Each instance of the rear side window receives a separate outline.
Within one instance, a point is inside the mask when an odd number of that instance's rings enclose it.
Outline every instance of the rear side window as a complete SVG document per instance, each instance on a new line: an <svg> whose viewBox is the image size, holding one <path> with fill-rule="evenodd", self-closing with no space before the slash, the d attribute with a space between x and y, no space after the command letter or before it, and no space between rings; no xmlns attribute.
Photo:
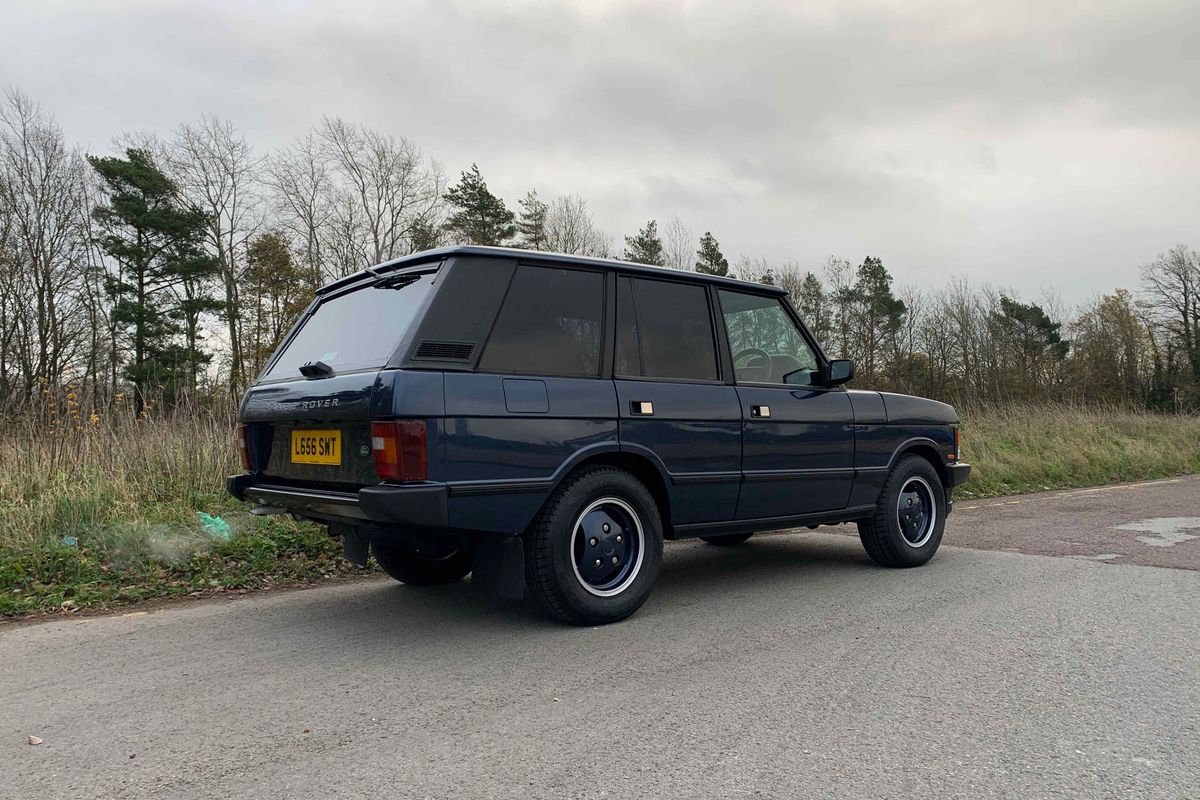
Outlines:
<svg viewBox="0 0 1200 800"><path fill-rule="evenodd" d="M684 380L718 380L715 344L706 291L703 286L645 279L623 278L618 281L616 373L628 376Z"/></svg>
<svg viewBox="0 0 1200 800"><path fill-rule="evenodd" d="M264 380L300 378L299 367L307 362L321 361L332 367L335 373L380 367L384 366L430 291L436 276L433 272L409 278L398 276L322 301L284 348L279 357L264 376Z"/></svg>
<svg viewBox="0 0 1200 800"><path fill-rule="evenodd" d="M604 301L604 276L598 272L527 266L518 266L479 365L480 371L553 375L595 376L599 372L602 337L602 320Z"/></svg>

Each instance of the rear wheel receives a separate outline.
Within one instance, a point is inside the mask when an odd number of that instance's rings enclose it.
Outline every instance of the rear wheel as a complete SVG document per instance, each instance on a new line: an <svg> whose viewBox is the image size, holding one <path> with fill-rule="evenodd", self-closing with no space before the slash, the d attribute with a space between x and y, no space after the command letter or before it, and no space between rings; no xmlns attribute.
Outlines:
<svg viewBox="0 0 1200 800"><path fill-rule="evenodd" d="M623 619L638 609L649 596L660 567L663 543L661 522L656 503L645 486L628 473L613 467L586 468L569 477L552 495L525 536L526 580L531 593L552 616L575 625L605 624Z"/></svg>
<svg viewBox="0 0 1200 800"><path fill-rule="evenodd" d="M415 548L397 543L376 541L371 543L371 550L379 566L390 576L396 580L411 586L431 586L457 582L470 573L472 568L472 554L467 548L460 547L441 557L430 556Z"/></svg>
<svg viewBox="0 0 1200 800"><path fill-rule="evenodd" d="M754 533L746 533L728 534L700 537L702 541L710 545L726 547L739 545L746 542Z"/></svg>
<svg viewBox="0 0 1200 800"><path fill-rule="evenodd" d="M860 538L868 554L875 562L887 567L912 567L924 564L936 553L943 535L946 516L945 492L936 469L921 456L905 456L895 465L881 493L875 513L872 518L858 522Z"/></svg>

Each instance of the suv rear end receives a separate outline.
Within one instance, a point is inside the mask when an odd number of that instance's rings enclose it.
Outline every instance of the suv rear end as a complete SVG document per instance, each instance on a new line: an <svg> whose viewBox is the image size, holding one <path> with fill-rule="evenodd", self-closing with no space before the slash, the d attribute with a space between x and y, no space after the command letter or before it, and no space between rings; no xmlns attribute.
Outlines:
<svg viewBox="0 0 1200 800"><path fill-rule="evenodd" d="M461 446L478 447L489 434L447 419L446 381L473 372L512 280L517 260L457 248L424 253L363 271L322 288L243 399L238 418L245 473L227 478L227 489L236 497L254 503L253 514L287 513L328 525L331 534L343 537L347 557L364 566L370 544L383 568L406 583L432 582L458 572L469 573L471 552L502 563L507 556L494 552L496 536L472 543L467 538L483 531L511 533L521 530L541 502L534 494L515 494L507 504L460 487L459 514L449 499L452 485L472 482L472 471L490 471L494 460L447 459L448 434ZM381 552L389 547L412 549L409 558L432 559L419 576L382 562ZM492 388L458 385L454 392L456 418L484 403ZM488 506L483 523L478 519L480 499ZM524 460L519 468L540 468L542 463ZM492 407L483 414L506 416Z"/></svg>
<svg viewBox="0 0 1200 800"><path fill-rule="evenodd" d="M407 347L409 333L422 318L439 284L441 260L389 272L365 272L324 288L290 333L242 402L238 432L246 473L228 478L228 489L237 497L255 502L254 513L291 513L330 525L333 534L403 523L415 537L446 526L446 490L440 479L441 460L429 454L439 452L440 420L443 408L441 372L395 369L396 355Z"/></svg>

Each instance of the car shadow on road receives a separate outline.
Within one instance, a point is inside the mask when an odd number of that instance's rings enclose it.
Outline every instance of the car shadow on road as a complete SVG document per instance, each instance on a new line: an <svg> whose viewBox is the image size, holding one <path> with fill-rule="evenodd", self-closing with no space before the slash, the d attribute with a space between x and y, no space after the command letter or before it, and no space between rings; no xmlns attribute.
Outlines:
<svg viewBox="0 0 1200 800"><path fill-rule="evenodd" d="M697 542L667 542L662 570L650 600L627 624L669 614L680 607L722 604L759 604L776 592L794 600L798 593L832 591L850 575L870 570L886 574L868 560L856 537L807 532L760 535L737 547L716 547ZM395 637L410 644L466 637L509 637L527 632L555 631L568 636L579 630L550 620L529 596L522 601L500 600L472 587L469 581L438 587L415 588L387 581L376 581L344 588L333 594L311 593L303 603L291 605L281 612L305 617L302 627L307 637Z"/></svg>

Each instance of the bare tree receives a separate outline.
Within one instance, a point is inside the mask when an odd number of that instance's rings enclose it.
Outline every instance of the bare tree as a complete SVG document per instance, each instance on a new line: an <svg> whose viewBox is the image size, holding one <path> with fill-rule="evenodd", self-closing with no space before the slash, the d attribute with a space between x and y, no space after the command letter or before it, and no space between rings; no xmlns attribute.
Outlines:
<svg viewBox="0 0 1200 800"><path fill-rule="evenodd" d="M82 364L84 335L78 292L87 260L88 220L86 185L88 170L82 155L68 147L60 127L31 98L12 90L0 106L0 212L6 219L1 228L5 246L0 251L0 291L7 309L0 323L0 345L4 353L3 384L15 381L24 401L34 400L39 383L70 382Z"/></svg>
<svg viewBox="0 0 1200 800"><path fill-rule="evenodd" d="M903 286L897 292L897 298L904 304L905 312L899 320L899 324L887 343L891 351L887 356L889 363L885 371L888 377L891 388L907 393L915 393L926 384L928 371L927 355L923 352L925 343L921 340L927 299L925 295L917 286Z"/></svg>
<svg viewBox="0 0 1200 800"><path fill-rule="evenodd" d="M252 147L230 121L206 115L196 124L185 124L177 128L169 150L167 169L175 179L188 202L204 210L208 218L207 244L219 262L224 291L224 315L226 320L230 363L230 390L236 396L243 390L246 378L243 367L245 353L242 341L240 287L246 264L245 252L249 239L261 224L261 201L257 183L261 159L255 155Z"/></svg>
<svg viewBox="0 0 1200 800"><path fill-rule="evenodd" d="M445 183L444 170L436 161L426 162L420 149L408 139L382 133L335 118L326 117L317 132L330 167L338 177L341 185L335 193L334 216L346 256L354 255L361 269L412 252L415 236L440 210Z"/></svg>
<svg viewBox="0 0 1200 800"><path fill-rule="evenodd" d="M665 266L680 270L690 270L695 260L697 239L692 232L677 215L671 218L664 230L664 252Z"/></svg>
<svg viewBox="0 0 1200 800"><path fill-rule="evenodd" d="M852 337L852 304L853 268L849 261L831 256L822 269L824 283L827 288L825 294L830 304L831 312L829 349L840 358L853 358L857 354L853 352Z"/></svg>
<svg viewBox="0 0 1200 800"><path fill-rule="evenodd" d="M288 233L303 270L309 277L309 288L314 290L331 277L326 264L325 243L334 213L332 194L333 182L326 165L321 143L313 132L270 157L264 175L264 181L272 195L275 215L281 227Z"/></svg>
<svg viewBox="0 0 1200 800"><path fill-rule="evenodd" d="M1181 348L1194 383L1200 383L1200 254L1180 244L1141 268L1143 287L1148 302L1154 311L1157 320Z"/></svg>
<svg viewBox="0 0 1200 800"><path fill-rule="evenodd" d="M611 250L611 239L597 228L585 200L577 195L566 195L554 199L549 205L545 220L545 248L553 252L606 257Z"/></svg>

